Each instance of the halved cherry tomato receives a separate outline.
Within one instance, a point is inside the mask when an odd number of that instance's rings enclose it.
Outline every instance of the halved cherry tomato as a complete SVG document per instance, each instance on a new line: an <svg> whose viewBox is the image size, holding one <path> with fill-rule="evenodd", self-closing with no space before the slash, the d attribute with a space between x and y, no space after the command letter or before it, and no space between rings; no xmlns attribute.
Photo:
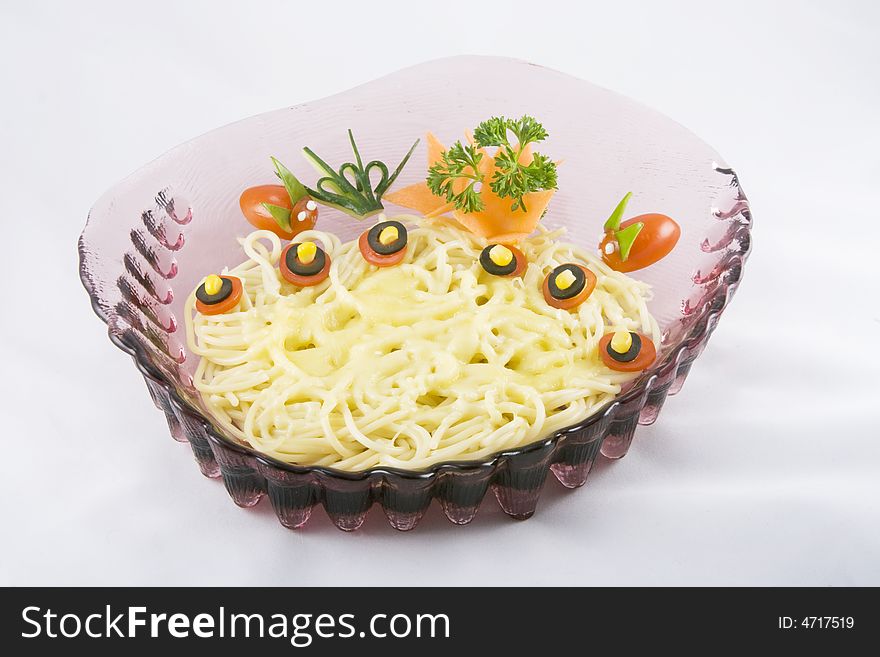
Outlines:
<svg viewBox="0 0 880 657"><path fill-rule="evenodd" d="M331 259L329 255L325 253L325 263L321 270L310 276L304 276L291 271L286 264L287 252L297 244L291 243L284 248L281 254L279 265L279 269L281 274L284 279L293 284L302 287L307 287L316 285L322 282L328 277L331 264Z"/></svg>
<svg viewBox="0 0 880 657"><path fill-rule="evenodd" d="M651 338L641 333L638 334L641 341L641 349L638 354L633 360L626 362L621 362L614 359L607 351L609 344L614 336L614 332L604 335L599 342L598 349L600 358L605 365L611 369L624 372L638 372L646 369L656 360L656 349Z"/></svg>
<svg viewBox="0 0 880 657"><path fill-rule="evenodd" d="M640 222L644 225L634 241L626 260L621 260L619 247L613 231L607 232L600 244L601 257L608 266L619 272L630 272L647 267L659 261L671 252L679 239L681 232L680 226L671 218L662 214L651 213L634 217L620 223L619 231Z"/></svg>
<svg viewBox="0 0 880 657"><path fill-rule="evenodd" d="M247 220L258 229L269 230L285 240L291 240L299 233L313 228L317 217L317 211L307 211L307 216L303 221L299 221L297 215L301 211L305 210L304 206L308 199L302 199L297 205L297 214L292 214L290 220L292 231L284 231L262 204L267 203L285 208L291 209L291 203L290 198L284 186L280 185L261 185L245 189L240 196L240 208Z"/></svg>
<svg viewBox="0 0 880 657"><path fill-rule="evenodd" d="M368 238L369 230L363 232L360 237L358 243L359 248L365 261L370 264L379 267L388 267L393 266L401 262L406 255L407 247L406 245L398 251L385 255L377 253L368 243Z"/></svg>
<svg viewBox="0 0 880 657"><path fill-rule="evenodd" d="M563 299L558 299L552 296L549 287L549 283L552 272L545 277L542 287L543 295L548 305L557 308L567 310L577 307L587 299L596 287L597 279L594 273L582 265L576 265L584 271L585 279L584 288L577 294L571 298Z"/></svg>
<svg viewBox="0 0 880 657"><path fill-rule="evenodd" d="M294 206L291 212L290 222L296 233L313 228L318 218L318 207L316 202L311 197L307 196L298 201Z"/></svg>
<svg viewBox="0 0 880 657"><path fill-rule="evenodd" d="M197 299L195 305L197 311L204 315L214 315L224 313L236 307L241 299L243 292L242 284L239 278L231 276L221 276L221 278L229 280L232 284L232 290L229 296L220 302L211 304L206 304Z"/></svg>

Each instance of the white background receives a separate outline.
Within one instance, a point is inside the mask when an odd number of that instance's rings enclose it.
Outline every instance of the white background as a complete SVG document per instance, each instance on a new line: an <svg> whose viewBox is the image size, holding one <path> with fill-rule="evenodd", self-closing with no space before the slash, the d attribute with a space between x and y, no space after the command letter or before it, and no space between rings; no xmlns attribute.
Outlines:
<svg viewBox="0 0 880 657"><path fill-rule="evenodd" d="M3 239L0 405L4 422L0 460L0 584L588 584L729 584L880 585L880 333L878 177L880 173L880 11L876 2L477 2L227 2L49 3L2 0L0 12L0 211ZM465 527L451 526L434 506L414 533L396 533L374 507L363 530L349 536L335 529L319 509L305 531L291 532L279 526L266 500L250 512L234 507L219 482L201 477L186 445L173 443L130 360L108 342L77 277L76 240L91 204L109 185L183 140L248 115L329 95L422 60L460 53L511 55L557 68L641 100L678 120L716 147L739 172L755 215L754 251L739 293L680 395L669 400L657 425L641 428L625 460L600 464L584 488L567 493L551 476L535 517L527 522L510 521L489 498L474 523Z"/></svg>

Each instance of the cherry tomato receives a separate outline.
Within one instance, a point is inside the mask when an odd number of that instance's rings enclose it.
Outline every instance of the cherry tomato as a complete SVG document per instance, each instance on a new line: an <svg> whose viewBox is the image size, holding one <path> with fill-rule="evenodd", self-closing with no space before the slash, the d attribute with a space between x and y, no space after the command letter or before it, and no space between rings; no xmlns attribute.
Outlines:
<svg viewBox="0 0 880 657"><path fill-rule="evenodd" d="M247 220L258 229L269 230L285 240L291 240L299 233L313 228L317 219L317 208L313 211L307 211L305 206L309 199L302 199L297 203L296 214L292 212L290 220L292 231L284 231L262 204L267 203L289 209L291 208L290 198L284 186L280 185L262 185L248 188L240 196L240 208ZM298 214L306 210L306 218L302 221L298 220Z"/></svg>
<svg viewBox="0 0 880 657"><path fill-rule="evenodd" d="M614 270L621 272L630 272L647 267L659 261L671 252L679 239L681 232L680 227L672 218L661 214L652 213L637 216L622 222L619 226L621 230L635 223L643 222L643 227L636 237L626 260L621 260L619 247L613 231L606 232L599 246L603 261Z"/></svg>
<svg viewBox="0 0 880 657"><path fill-rule="evenodd" d="M243 292L242 282L239 278L231 276L222 276L221 278L228 279L232 284L232 290L229 296L220 302L212 304L206 304L199 300L196 300L195 304L197 311L204 315L214 315L224 313L236 307L241 299Z"/></svg>
<svg viewBox="0 0 880 657"><path fill-rule="evenodd" d="M290 221L295 234L313 228L316 223L318 216L318 207L315 201L311 198L307 196L298 201L294 206L291 212Z"/></svg>

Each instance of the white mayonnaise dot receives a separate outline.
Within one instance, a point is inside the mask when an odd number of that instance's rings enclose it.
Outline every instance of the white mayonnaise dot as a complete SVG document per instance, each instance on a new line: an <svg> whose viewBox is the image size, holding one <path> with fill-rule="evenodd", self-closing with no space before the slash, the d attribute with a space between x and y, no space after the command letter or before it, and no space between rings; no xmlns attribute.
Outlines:
<svg viewBox="0 0 880 657"><path fill-rule="evenodd" d="M305 221L307 217L306 211L302 211L298 213L297 217L298 221Z"/></svg>
<svg viewBox="0 0 880 657"><path fill-rule="evenodd" d="M313 200L309 200L306 204L306 206L307 210L312 211L313 211L317 209L317 205Z"/></svg>
<svg viewBox="0 0 880 657"><path fill-rule="evenodd" d="M613 242L608 242L604 248L605 254L610 255L614 253L616 246Z"/></svg>

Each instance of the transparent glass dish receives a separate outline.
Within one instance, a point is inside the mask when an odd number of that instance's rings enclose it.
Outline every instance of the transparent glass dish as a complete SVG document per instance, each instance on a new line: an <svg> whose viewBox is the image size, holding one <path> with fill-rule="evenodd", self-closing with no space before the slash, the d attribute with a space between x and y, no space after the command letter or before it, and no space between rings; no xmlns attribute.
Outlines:
<svg viewBox="0 0 880 657"><path fill-rule="evenodd" d="M178 146L110 189L93 207L79 242L81 278L96 313L107 325L111 341L133 358L157 407L165 414L172 437L188 442L204 476L221 477L235 504L250 508L266 494L284 527L303 527L318 503L341 530L357 530L373 503L380 503L392 527L412 530L434 498L452 523L464 524L472 520L490 488L504 511L517 520L532 516L549 471L568 489L583 486L598 455L617 460L626 454L638 425L654 423L668 395L677 393L737 288L750 247L751 214L737 177L714 150L677 123L633 101L564 74L521 61L487 57L455 57L408 68L336 96L256 116L216 130ZM243 188L273 181L269 155L276 155L306 181L315 177L298 152L306 144L332 163L350 158L345 130L351 127L366 158L394 159L430 129L448 144L490 114L538 116L551 133L542 150L564 160L559 169L559 189L543 222L550 228L566 226L568 240L591 248L602 238L602 223L625 191L635 192L626 216L658 211L674 217L682 227L682 236L671 256L631 276L654 286L654 298L648 305L663 330L657 362L613 402L581 422L524 447L500 452L481 462L446 462L418 472L379 467L356 473L284 464L224 436L212 424L191 383L197 358L187 353L182 304L204 274L244 260L236 239L251 230L237 206ZM319 228L352 240L365 226L336 211L322 207ZM424 139L396 185L409 184L424 176Z"/></svg>

